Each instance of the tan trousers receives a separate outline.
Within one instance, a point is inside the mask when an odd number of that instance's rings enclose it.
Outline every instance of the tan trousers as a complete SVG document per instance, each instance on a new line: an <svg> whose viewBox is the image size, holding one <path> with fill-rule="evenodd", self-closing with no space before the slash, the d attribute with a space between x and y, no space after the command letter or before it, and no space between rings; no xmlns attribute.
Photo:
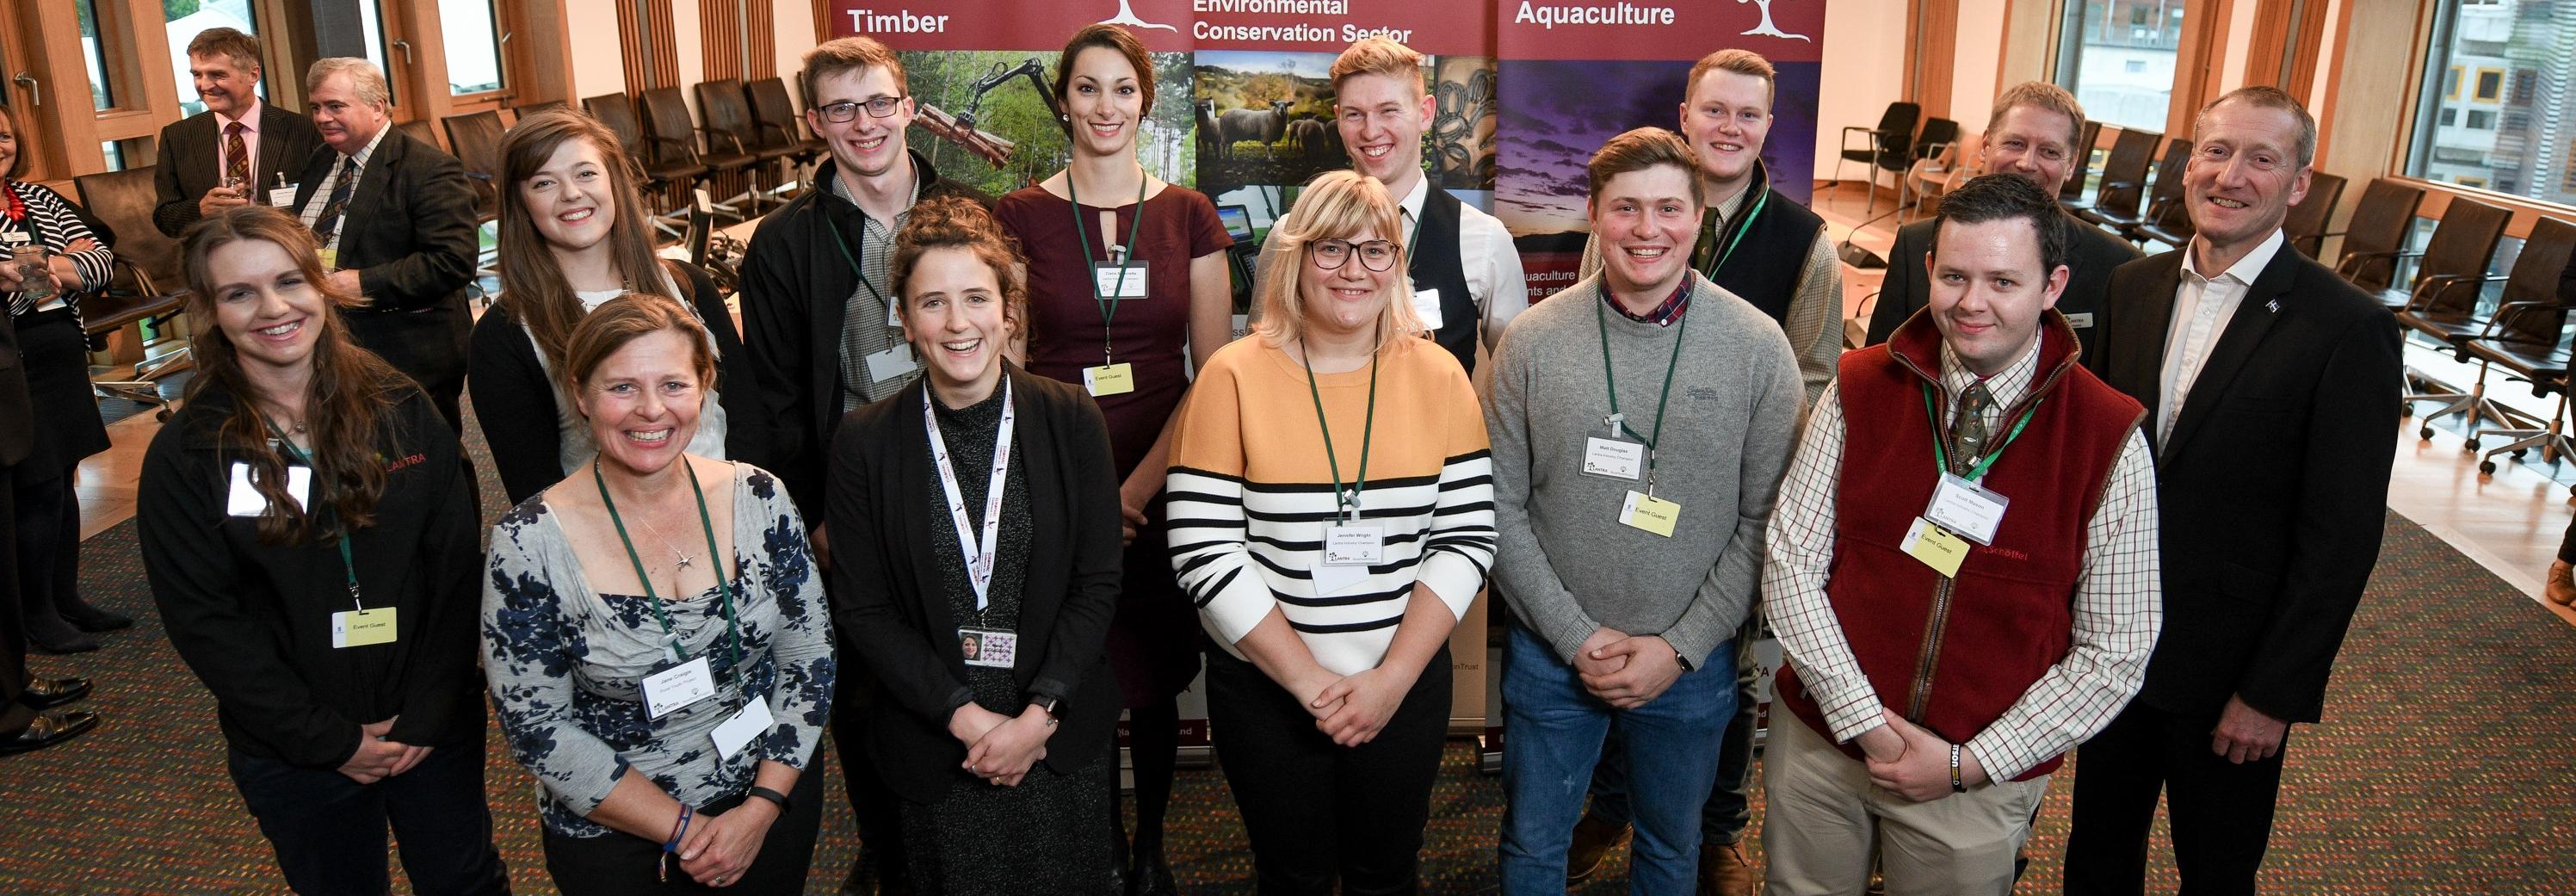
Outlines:
<svg viewBox="0 0 2576 896"><path fill-rule="evenodd" d="M1879 859L1888 896L1962 896L2010 893L2016 853L2030 833L2032 813L2045 793L2047 778L1991 784L1924 803L1914 803L1871 784L1865 764L1845 755L1800 719L1785 715L1773 724L1764 762L1766 810L1762 828L1770 896L1858 896L1865 891L1874 857Z"/></svg>

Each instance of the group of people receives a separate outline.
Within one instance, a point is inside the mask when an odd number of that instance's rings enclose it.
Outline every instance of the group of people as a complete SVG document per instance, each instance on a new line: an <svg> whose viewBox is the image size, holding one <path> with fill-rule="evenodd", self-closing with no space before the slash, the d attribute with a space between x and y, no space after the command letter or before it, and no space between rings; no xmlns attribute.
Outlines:
<svg viewBox="0 0 2576 896"><path fill-rule="evenodd" d="M2080 107L2058 87L2020 84L1997 99L1975 178L1901 233L1866 349L1840 351L1840 272L1820 218L1774 188L1760 158L1776 95L1768 61L1725 49L1692 67L1676 123L1615 136L1589 159L1584 280L1534 307L1501 224L1423 178L1423 57L1385 37L1354 42L1329 69L1352 169L1317 176L1261 247L1252 336L1230 340L1228 238L1207 196L1147 173L1134 143L1158 87L1142 43L1120 26L1089 25L1066 43L1053 82L1070 164L998 200L940 175L905 139L916 109L899 58L870 38L830 40L805 57L807 121L830 150L807 192L761 222L742 266L740 327L706 272L656 255L634 163L607 128L570 110L523 117L501 147L498 305L472 322L473 196L456 160L387 126L383 75L356 59L313 66L310 122L256 100L257 44L214 30L188 47L206 112L164 134L158 224L183 235L198 380L146 455L137 515L147 574L174 646L217 698L231 776L298 893L385 892L388 831L418 893L507 893L484 791L486 705L535 783L547 870L564 893L803 892L825 803L816 747L832 731L863 843L854 892L1175 893L1163 843L1178 744L1176 698L1204 664L1211 729L1265 894L1413 892L1451 705L1449 632L1489 585L1505 606L1503 891L1558 893L1633 831L1632 893L1744 893L1757 636L1776 631L1786 655L1766 762L1765 877L1782 894L2006 892L2051 773L2082 744L2067 892L2138 893L2160 793L2188 889L2252 892L2291 724L2318 720L2325 680L2377 550L2397 396L2397 332L2384 310L2281 242L2281 220L2306 187L2315 125L2279 90L2244 88L2200 111L2185 189L2194 242L2151 259L2068 218L2053 199L2080 159ZM487 546L457 398L468 388L508 500ZM34 203L66 290L103 281L107 250ZM1120 803L1117 725L1126 716L1135 824Z"/></svg>

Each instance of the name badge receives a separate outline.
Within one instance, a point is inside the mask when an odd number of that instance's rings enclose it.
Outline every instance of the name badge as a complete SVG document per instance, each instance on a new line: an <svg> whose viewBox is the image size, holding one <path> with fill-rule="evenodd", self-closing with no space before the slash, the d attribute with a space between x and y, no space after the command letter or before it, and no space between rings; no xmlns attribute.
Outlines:
<svg viewBox="0 0 2576 896"><path fill-rule="evenodd" d="M900 343L890 348L864 356L871 382L881 382L913 374L919 366L909 343Z"/></svg>
<svg viewBox="0 0 2576 896"><path fill-rule="evenodd" d="M1426 330L1433 331L1441 329L1445 324L1439 290L1416 288L1413 293L1413 305Z"/></svg>
<svg viewBox="0 0 2576 896"><path fill-rule="evenodd" d="M231 476L226 505L228 515L238 517L256 517L273 515L267 497L259 492L252 484L249 465L245 462L233 462L231 466ZM287 491L299 509L308 508L312 471L308 466L288 465L287 470Z"/></svg>
<svg viewBox="0 0 2576 896"><path fill-rule="evenodd" d="M396 607L378 608L336 612L331 615L332 646L336 649L391 643L397 639Z"/></svg>
<svg viewBox="0 0 2576 896"><path fill-rule="evenodd" d="M711 731L711 737L722 759L729 761L744 750L748 745L774 727L774 719L766 699L750 699L741 710Z"/></svg>
<svg viewBox="0 0 2576 896"><path fill-rule="evenodd" d="M320 267L327 272L335 272L340 268L337 264L337 248L326 247L319 250L318 254Z"/></svg>
<svg viewBox="0 0 2576 896"><path fill-rule="evenodd" d="M1634 481L1640 477L1645 454L1645 445L1638 443L1594 436L1588 437L1582 470L1584 474Z"/></svg>
<svg viewBox="0 0 2576 896"><path fill-rule="evenodd" d="M957 629L960 652L966 665L973 666L1010 669L1014 667L1016 648L1016 634L1012 631L961 627Z"/></svg>
<svg viewBox="0 0 2576 896"><path fill-rule="evenodd" d="M1954 578L1970 548L1968 543L1937 525L1918 517L1911 525L1901 545L1902 550L1924 563L1946 578Z"/></svg>
<svg viewBox="0 0 2576 896"><path fill-rule="evenodd" d="M2069 313L2064 315L2072 328L2081 329L2091 328L2094 324L2094 313Z"/></svg>
<svg viewBox="0 0 2576 896"><path fill-rule="evenodd" d="M295 185L288 185L267 190L267 205L284 209L290 209L294 206L297 189Z"/></svg>
<svg viewBox="0 0 2576 896"><path fill-rule="evenodd" d="M1136 386L1131 364L1123 362L1083 368L1082 372L1086 390L1092 397L1102 397L1133 392Z"/></svg>
<svg viewBox="0 0 2576 896"><path fill-rule="evenodd" d="M1146 262L1130 261L1123 264L1094 263L1092 269L1098 296L1111 299L1147 298L1148 271Z"/></svg>
<svg viewBox="0 0 2576 896"><path fill-rule="evenodd" d="M1329 566L1366 566L1384 563L1384 531L1380 525L1373 523L1333 524L1326 527L1323 563Z"/></svg>
<svg viewBox="0 0 2576 896"><path fill-rule="evenodd" d="M1338 593L1364 582L1370 574L1370 568L1362 565L1334 565L1319 563L1312 568L1310 577L1314 590L1314 596L1321 597Z"/></svg>
<svg viewBox="0 0 2576 896"><path fill-rule="evenodd" d="M1664 537L1671 537L1677 524L1680 508L1677 503L1650 496L1634 490L1628 490L1618 517L1620 523Z"/></svg>
<svg viewBox="0 0 2576 896"><path fill-rule="evenodd" d="M714 696L716 688L708 659L702 656L644 678L642 682L643 695L649 717L657 720L674 711Z"/></svg>
<svg viewBox="0 0 2576 896"><path fill-rule="evenodd" d="M2007 498L1964 478L1944 472L1923 518L1949 532L1980 545L1990 545L2008 505Z"/></svg>

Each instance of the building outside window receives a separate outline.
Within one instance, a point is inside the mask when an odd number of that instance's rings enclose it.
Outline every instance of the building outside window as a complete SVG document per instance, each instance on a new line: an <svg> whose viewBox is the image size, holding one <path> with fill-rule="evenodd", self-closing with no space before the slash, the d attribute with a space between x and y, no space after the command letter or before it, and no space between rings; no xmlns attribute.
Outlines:
<svg viewBox="0 0 2576 896"><path fill-rule="evenodd" d="M2405 173L2422 178L2507 193L2544 202L2576 205L2576 28L2562 23L2568 3L2549 0L2441 0L2413 136L2406 155Z"/></svg>
<svg viewBox="0 0 2576 896"><path fill-rule="evenodd" d="M2074 93L2091 118L2119 127L2163 131L2166 125L2185 10L2185 0L2085 0L2067 5L2061 24L2058 83Z"/></svg>

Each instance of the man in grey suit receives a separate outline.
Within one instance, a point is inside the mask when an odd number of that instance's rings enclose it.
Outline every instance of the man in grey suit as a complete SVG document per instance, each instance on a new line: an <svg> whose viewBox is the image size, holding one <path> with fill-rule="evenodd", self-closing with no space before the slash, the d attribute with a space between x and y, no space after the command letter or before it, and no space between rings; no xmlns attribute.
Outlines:
<svg viewBox="0 0 2576 896"><path fill-rule="evenodd" d="M261 101L254 91L262 78L261 46L257 39L232 28L214 28L201 32L187 47L190 75L206 111L171 124L161 131L155 163L156 206L153 215L155 227L174 239L204 216L244 204L271 204L273 189L293 186L294 171L322 143L313 125L299 114Z"/></svg>
<svg viewBox="0 0 2576 896"><path fill-rule="evenodd" d="M2077 146L2085 113L2072 95L2057 85L2035 81L2014 85L1997 97L1976 158L1980 174L2006 173L2024 176L2054 196L2069 177L2080 173L2088 147ZM2076 331L2084 362L2089 368L2097 356L2096 315L2101 309L2112 270L2143 255L2123 240L2069 214L2061 218L2071 237L2068 266L2072 277L2055 307ZM1900 227L1891 251L1887 273L1868 327L1865 345L1882 344L1908 318L1928 303L1930 281L1925 264L1937 221L1929 218Z"/></svg>

